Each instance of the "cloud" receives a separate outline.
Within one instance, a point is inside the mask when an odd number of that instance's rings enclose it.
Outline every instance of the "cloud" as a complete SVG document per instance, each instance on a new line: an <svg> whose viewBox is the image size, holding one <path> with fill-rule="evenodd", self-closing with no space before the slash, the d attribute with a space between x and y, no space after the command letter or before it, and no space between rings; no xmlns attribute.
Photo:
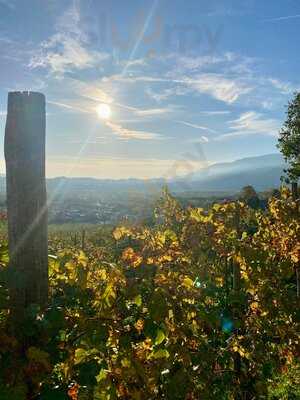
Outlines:
<svg viewBox="0 0 300 400"><path fill-rule="evenodd" d="M106 142L108 142L108 137L104 136L98 136L93 139L83 140L71 140L67 141L67 143L72 144L77 144L84 145L84 146L92 144L93 145L102 144Z"/></svg>
<svg viewBox="0 0 300 400"><path fill-rule="evenodd" d="M168 105L164 107L146 108L140 108L117 102L110 93L115 94L111 87L107 87L109 81L101 79L88 82L84 82L76 79L66 78L63 80L66 84L66 91L72 94L72 98L65 101L60 100L58 101L50 101L54 104L63 107L84 112L95 112L95 107L100 103L105 103L109 104L113 107L118 107L130 111L137 117L145 118L165 116L174 112L178 112L180 107L173 105ZM80 100L78 96L87 100L86 101ZM73 98L76 93L77 98Z"/></svg>
<svg viewBox="0 0 300 400"><path fill-rule="evenodd" d="M69 111L79 113L77 112L84 113L91 113L91 109L87 109L81 106L77 106L73 104L68 104L60 101L48 100L47 99L47 103L51 105L57 106L57 107L69 110Z"/></svg>
<svg viewBox="0 0 300 400"><path fill-rule="evenodd" d="M275 22L284 20L295 19L300 18L300 14L295 14L297 15L293 15L277 17L273 18L265 19L264 22Z"/></svg>
<svg viewBox="0 0 300 400"><path fill-rule="evenodd" d="M181 107L173 105L168 105L164 107L146 108L140 108L116 102L113 97L107 94L108 90L103 90L101 87L103 81L99 80L87 82L80 81L76 79L64 78L64 90L63 97L57 96L56 98L50 97L48 103L66 110L73 112L89 113L94 114L96 108L99 103L103 103L110 104L112 108L120 108L129 111L139 122L139 118L162 117L166 116L174 112L178 112Z"/></svg>
<svg viewBox="0 0 300 400"><path fill-rule="evenodd" d="M208 143L210 141L208 137L203 135L198 138L190 140L190 143Z"/></svg>
<svg viewBox="0 0 300 400"><path fill-rule="evenodd" d="M130 75L130 76L122 74L112 74L114 75L104 76L101 81L105 83L112 82L135 83L139 82L150 83L159 83L178 82L175 80L171 79L167 77L144 75ZM177 81L180 82L182 81Z"/></svg>
<svg viewBox="0 0 300 400"><path fill-rule="evenodd" d="M57 75L62 75L66 72L76 70L81 70L99 65L109 58L108 54L99 52L91 49L88 42L88 37L85 33L80 20L80 10L75 1L73 5L65 11L59 19L56 28L56 33L46 41L42 43L39 51L31 59L28 66L33 69L38 68L44 68L49 69L50 73Z"/></svg>
<svg viewBox="0 0 300 400"><path fill-rule="evenodd" d="M170 88L160 89L160 91L156 91L149 87L146 88L145 92L148 97L158 103L160 103L165 100L166 100L171 97L183 96L189 93L189 89L186 88L181 85L182 86L178 85L177 86ZM184 82L183 81L179 82L167 80L163 81L159 82L166 83L173 83L177 84L178 83L183 84Z"/></svg>
<svg viewBox="0 0 300 400"><path fill-rule="evenodd" d="M177 122L186 126L194 128L194 129L198 129L206 131L213 133L215 133L217 132L213 130L208 127L195 124L184 121L178 120L175 122Z"/></svg>
<svg viewBox="0 0 300 400"><path fill-rule="evenodd" d="M230 126L229 125L230 132L217 137L216 140L222 140L226 138L230 138L239 136L252 135L262 135L277 136L278 132L280 128L280 124L278 120L270 118L266 118L261 114L254 111L250 111L240 115L240 117L236 119L229 122Z"/></svg>
<svg viewBox="0 0 300 400"><path fill-rule="evenodd" d="M185 81L186 83L193 91L210 95L216 99L225 103L231 104L235 102L243 95L247 94L253 90L254 88L248 85L241 80L237 79L231 79L227 78L220 74L208 74L201 74L197 79L191 79L187 78Z"/></svg>
<svg viewBox="0 0 300 400"><path fill-rule="evenodd" d="M157 133L143 131L130 129L124 127L116 123L109 121L105 121L105 125L110 128L113 132L115 134L124 140L136 139L139 140L161 140L165 138L161 135Z"/></svg>
<svg viewBox="0 0 300 400"><path fill-rule="evenodd" d="M150 116L154 116L163 115L174 111L170 108L172 107L166 107L164 108L160 108L146 109L142 109L138 110L138 109L135 111L136 115L144 117Z"/></svg>
<svg viewBox="0 0 300 400"><path fill-rule="evenodd" d="M195 57L176 55L172 55L176 64L175 68L178 72L183 71L198 71L201 69L223 63L232 59L231 53L225 53L222 55L206 55Z"/></svg>
<svg viewBox="0 0 300 400"><path fill-rule="evenodd" d="M262 60L252 57L247 57L231 52L225 52L227 53L215 55L194 57L171 54L156 59L162 69L160 76L155 76L154 74L126 77L128 83L144 83L146 87L145 92L148 97L158 103L162 103L175 96L208 95L213 98L226 104L230 105L238 103L248 107L262 107L265 109L270 109L276 107L282 107L284 99L280 96L274 96L274 92L279 90L282 95L290 94L297 89L297 85L287 82L283 82L278 79L263 75L260 70L262 66ZM114 79L118 80L123 78L115 75ZM231 111L225 111L223 114L229 113Z"/></svg>
<svg viewBox="0 0 300 400"><path fill-rule="evenodd" d="M114 103L117 107L123 108L132 112L137 116L142 117L163 116L167 114L169 114L173 112L178 112L179 107L174 107L176 106L169 105L165 107L155 108L142 109L135 107L123 104L118 103Z"/></svg>
<svg viewBox="0 0 300 400"><path fill-rule="evenodd" d="M269 81L272 85L274 88L278 89L281 93L282 94L291 94L295 91L299 89L299 87L297 87L288 82L284 82L279 80L279 79L270 78Z"/></svg>
<svg viewBox="0 0 300 400"><path fill-rule="evenodd" d="M111 96L107 94L107 91L102 89L100 80L88 81L86 82L68 77L64 77L63 84L62 86L61 80L54 79L52 80L50 90L47 99L48 104L61 108L68 112L96 114L96 108L99 103L113 104L114 100Z"/></svg>
<svg viewBox="0 0 300 400"><path fill-rule="evenodd" d="M42 44L42 51L37 55L32 58L28 66L33 69L38 68L48 68L54 74L59 75L71 70L80 70L95 66L97 64L108 58L108 56L94 51L89 51L83 47L83 45L74 38L66 36L63 34L58 33L51 38L48 42Z"/></svg>
<svg viewBox="0 0 300 400"><path fill-rule="evenodd" d="M125 78L116 76L112 79L130 83L136 83L140 82L149 83L156 83L177 84L182 86L186 89L178 89L177 86L163 90L159 93L152 92L148 90L148 94L154 99L158 101L165 100L172 96L185 95L189 92L207 94L224 103L231 104L237 101L242 96L254 90L256 86L248 84L245 80L238 78L228 78L222 74L212 73L208 73L204 74L201 74L194 77L183 76L175 79L169 78L164 78L148 76L128 77Z"/></svg>
<svg viewBox="0 0 300 400"><path fill-rule="evenodd" d="M147 59L143 58L138 58L136 59L128 60L124 60L119 63L127 68L143 66L147 65Z"/></svg>
<svg viewBox="0 0 300 400"><path fill-rule="evenodd" d="M160 62L161 73L159 76L151 75L135 75L125 76L118 74L104 78L106 80L134 84L142 83L147 85L145 92L148 97L157 102L165 101L169 98L176 96L184 96L192 94L205 94L214 98L227 104L232 104L236 102L243 96L256 89L257 83L253 76L251 68L254 64L254 58L244 57L228 52L218 56L207 56L191 57L174 54L159 58L155 61ZM152 86L156 85L155 90ZM157 89L159 83L161 86Z"/></svg>
<svg viewBox="0 0 300 400"><path fill-rule="evenodd" d="M231 111L227 110L222 110L218 111L200 111L199 114L207 116L214 116L223 115L227 115L231 113Z"/></svg>
<svg viewBox="0 0 300 400"><path fill-rule="evenodd" d="M108 94L108 90L106 90L101 87L103 81L99 80L94 80L89 82L85 82L77 79L65 79L65 82L67 82L70 91L93 102L99 103L99 102L111 104L114 100L111 94Z"/></svg>

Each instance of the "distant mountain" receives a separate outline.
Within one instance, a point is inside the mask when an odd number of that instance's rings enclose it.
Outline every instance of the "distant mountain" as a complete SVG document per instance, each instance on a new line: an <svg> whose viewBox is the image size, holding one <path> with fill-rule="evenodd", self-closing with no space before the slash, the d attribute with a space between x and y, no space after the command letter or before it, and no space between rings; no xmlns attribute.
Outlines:
<svg viewBox="0 0 300 400"><path fill-rule="evenodd" d="M206 191L239 191L243 186L252 185L258 191L260 191L279 186L285 163L283 157L279 154L271 154L262 156L245 158L231 162L215 164L209 167L202 169L191 174L183 179L177 180L172 186L175 184L180 192L180 186L191 186L193 190Z"/></svg>
<svg viewBox="0 0 300 400"><path fill-rule="evenodd" d="M209 167L196 171L192 174L180 179L174 179L167 182L163 179L152 179L148 180L132 179L126 179L114 180L110 179L76 178L60 177L47 179L48 192L49 196L58 197L62 199L66 197L78 196L87 198L93 196L98 197L100 196L109 198L114 197L119 197L125 194L133 194L138 193L146 196L150 194L157 195L166 184L167 184L171 191L176 192L194 191L214 193L215 192L237 192L244 186L251 185L258 191L260 191L279 186L285 163L280 154L270 154L262 156L245 158L231 162L223 163L217 163ZM0 192L5 191L5 177L0 175Z"/></svg>

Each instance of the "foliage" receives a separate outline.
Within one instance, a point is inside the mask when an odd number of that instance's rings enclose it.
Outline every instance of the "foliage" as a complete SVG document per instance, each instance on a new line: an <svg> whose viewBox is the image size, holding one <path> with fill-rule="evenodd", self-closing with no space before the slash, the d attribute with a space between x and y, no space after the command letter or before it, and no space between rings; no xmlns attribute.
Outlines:
<svg viewBox="0 0 300 400"><path fill-rule="evenodd" d="M280 132L280 134L278 146L285 158L289 162L289 166L286 171L288 180L293 181L297 181L300 175L300 92L294 94L294 98L290 101L288 105L287 110L286 120Z"/></svg>
<svg viewBox="0 0 300 400"><path fill-rule="evenodd" d="M49 247L57 253L49 256L50 278L50 300L47 310L31 308L17 338L9 329L5 283L7 276L7 253L4 245L0 250L0 295L3 299L0 323L0 399L70 399L74 400L151 399L295 399L299 398L298 384L300 379L299 304L296 274L300 258L300 228L297 205L285 190L280 198L271 198L267 212L255 211L241 202L215 205L207 211L197 208L184 209L166 192L155 212L156 222L155 226L119 226L106 241L95 236L86 243L84 252L77 246L69 244L65 249L55 237Z"/></svg>

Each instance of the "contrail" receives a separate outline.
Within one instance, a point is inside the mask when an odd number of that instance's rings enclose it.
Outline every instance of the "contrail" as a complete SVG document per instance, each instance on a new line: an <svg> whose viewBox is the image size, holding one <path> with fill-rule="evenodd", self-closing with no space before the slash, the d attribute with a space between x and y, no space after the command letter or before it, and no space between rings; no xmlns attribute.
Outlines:
<svg viewBox="0 0 300 400"><path fill-rule="evenodd" d="M273 22L285 20L300 18L300 14L296 14L296 15L285 16L274 18L266 19L262 21L266 22Z"/></svg>

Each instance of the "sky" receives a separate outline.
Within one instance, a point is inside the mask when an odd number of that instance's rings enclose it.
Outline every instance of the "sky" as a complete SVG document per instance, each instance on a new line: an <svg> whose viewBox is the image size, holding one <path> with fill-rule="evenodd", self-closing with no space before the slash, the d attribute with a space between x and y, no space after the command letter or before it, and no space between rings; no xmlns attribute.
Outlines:
<svg viewBox="0 0 300 400"><path fill-rule="evenodd" d="M300 26L300 4L297 0L144 0L0 0L0 168L4 172L3 147L6 114L7 92L17 90L41 91L47 97L47 176L75 176L118 179L129 178L176 177L217 162L227 162L246 157L275 153L278 133L284 121L286 104L300 87L300 53L297 46Z"/></svg>

